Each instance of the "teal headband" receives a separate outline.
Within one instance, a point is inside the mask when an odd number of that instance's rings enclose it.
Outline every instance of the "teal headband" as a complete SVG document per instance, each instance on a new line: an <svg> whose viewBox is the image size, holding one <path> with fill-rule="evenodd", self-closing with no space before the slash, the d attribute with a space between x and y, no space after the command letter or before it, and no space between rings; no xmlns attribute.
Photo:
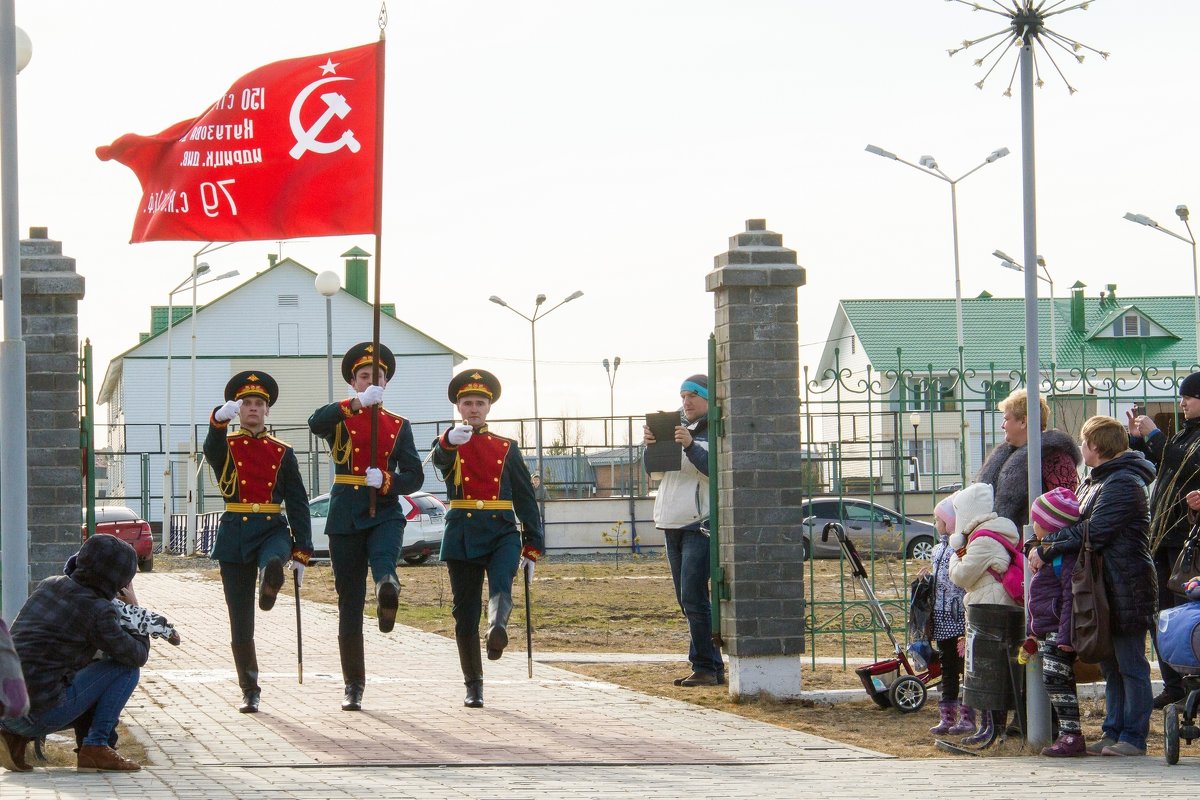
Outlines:
<svg viewBox="0 0 1200 800"><path fill-rule="evenodd" d="M701 385L695 382L688 380L683 383L680 390L682 392L691 392L704 399L709 400L707 387Z"/></svg>

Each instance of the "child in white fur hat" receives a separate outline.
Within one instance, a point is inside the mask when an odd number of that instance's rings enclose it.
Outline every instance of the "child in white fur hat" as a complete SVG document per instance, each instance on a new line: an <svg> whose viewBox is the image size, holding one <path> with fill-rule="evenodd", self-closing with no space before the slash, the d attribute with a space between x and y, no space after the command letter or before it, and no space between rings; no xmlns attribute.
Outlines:
<svg viewBox="0 0 1200 800"><path fill-rule="evenodd" d="M1014 558L1003 542L1015 549L1020 547L1020 534L1014 522L1007 518L998 516L993 509L993 489L989 484L975 483L966 487L954 496L955 532L949 539L949 545L955 552L950 558L949 573L951 581L965 590L965 606L988 604L1020 606L1002 585L1001 578ZM1004 728L1007 713L981 710L979 731L963 740L963 744L976 744L990 740L995 727Z"/></svg>

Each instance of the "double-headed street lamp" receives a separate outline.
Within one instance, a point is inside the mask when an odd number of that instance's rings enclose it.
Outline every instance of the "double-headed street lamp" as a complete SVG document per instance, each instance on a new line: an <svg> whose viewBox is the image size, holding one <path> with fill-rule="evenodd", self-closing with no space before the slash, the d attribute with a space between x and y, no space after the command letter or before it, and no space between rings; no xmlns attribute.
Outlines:
<svg viewBox="0 0 1200 800"><path fill-rule="evenodd" d="M165 431L164 451L165 463L163 478L163 546L168 547L173 506L173 488L171 454L171 376L173 313L173 297L189 286L192 290L191 337L191 372L189 425L191 429L189 436L188 507L188 541L185 548L190 553L194 543L195 528L194 511L196 485L195 472L190 466L195 461L196 445L195 422L195 384L196 346L195 319L197 307L196 290L199 286L237 276L239 271L233 270L202 281L198 279L210 271L210 264L198 262L198 253L194 258L193 270L188 276L169 292L167 312L166 364Z"/></svg>
<svg viewBox="0 0 1200 800"><path fill-rule="evenodd" d="M1056 352L1056 342L1055 299L1054 283L1048 271L1044 257L1037 255L1037 265L1044 274L1038 274L1037 278L1048 283L1050 292L1050 327L1051 349L1051 367L1057 363ZM992 254L1001 260L1001 266L1020 272L1024 271L1024 266L1002 251L996 249Z"/></svg>
<svg viewBox="0 0 1200 800"><path fill-rule="evenodd" d="M612 427L612 444L615 445L615 420L614 387L617 370L621 362L620 356L616 356L611 363L607 358L603 359L602 364L605 370L610 388L610 411L609 424L606 428L606 432L605 443L606 447L610 446L609 441L608 429Z"/></svg>
<svg viewBox="0 0 1200 800"><path fill-rule="evenodd" d="M513 308L505 301L496 295L489 297L489 301L506 308L530 323L531 329L531 341L534 411L536 430L537 471L542 478L542 484L546 485L546 476L542 474L542 429L538 405L537 376L536 343L536 322L561 306L582 296L583 292L577 290L555 305L545 311L540 311L547 298L544 294L538 294L535 299L535 308L532 316L528 316Z"/></svg>
<svg viewBox="0 0 1200 800"><path fill-rule="evenodd" d="M1005 146L990 153L982 163L957 178L952 179L940 169L935 158L929 155L922 156L917 164L908 161L891 152L874 145L867 145L866 151L907 165L924 174L930 175L949 184L951 192L952 226L955 286L956 334L957 347L962 348L964 341L958 234L956 189L959 182L983 167L1009 154L1009 150Z"/></svg>
<svg viewBox="0 0 1200 800"><path fill-rule="evenodd" d="M1144 225L1150 227L1189 244L1192 251L1194 289L1193 301L1196 332L1196 361L1200 366L1200 276L1197 269L1197 243L1189 223L1189 212L1187 206L1181 204L1176 207L1175 212L1184 225L1188 233L1187 238L1165 228L1147 216L1142 214L1126 213L1123 218Z"/></svg>
<svg viewBox="0 0 1200 800"><path fill-rule="evenodd" d="M923 155L916 164L903 159L891 152L874 145L866 145L866 151L907 165L923 173L943 181L949 185L951 200L955 295L956 339L959 361L960 384L964 384L963 375L965 371L964 358L964 332L961 285L958 226L957 217L957 184L983 167L1009 154L1008 147L1003 147L993 151L978 165L957 178L951 178L941 170L935 158L930 155ZM965 436L960 436L959 458L961 475L965 484L967 472L967 454Z"/></svg>

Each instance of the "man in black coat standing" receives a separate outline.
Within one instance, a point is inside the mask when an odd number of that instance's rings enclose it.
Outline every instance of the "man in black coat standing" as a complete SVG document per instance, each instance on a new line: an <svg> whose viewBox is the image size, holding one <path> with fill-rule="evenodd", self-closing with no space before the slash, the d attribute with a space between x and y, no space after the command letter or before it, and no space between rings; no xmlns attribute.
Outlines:
<svg viewBox="0 0 1200 800"><path fill-rule="evenodd" d="M1180 404L1183 420L1181 428L1169 438L1150 417L1127 412L1130 447L1143 453L1159 469L1150 502L1151 523L1150 541L1158 584L1158 611L1173 607L1184 600L1167 589L1167 579L1191 528L1186 497L1200 489L1200 371L1189 375L1179 383ZM1154 708L1159 709L1183 699L1185 694L1180 674L1160 659L1160 671L1164 685L1163 691L1154 698ZM1196 503L1200 507L1200 494Z"/></svg>

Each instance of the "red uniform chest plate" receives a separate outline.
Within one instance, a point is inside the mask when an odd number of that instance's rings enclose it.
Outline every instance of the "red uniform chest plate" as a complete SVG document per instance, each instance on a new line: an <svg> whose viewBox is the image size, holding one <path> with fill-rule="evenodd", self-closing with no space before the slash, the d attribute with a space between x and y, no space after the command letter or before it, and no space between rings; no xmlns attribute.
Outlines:
<svg viewBox="0 0 1200 800"><path fill-rule="evenodd" d="M271 503L277 480L277 476L286 448L282 443L269 437L256 438L248 435L236 435L229 438L228 443L230 456L236 469L238 499L242 503Z"/></svg>
<svg viewBox="0 0 1200 800"><path fill-rule="evenodd" d="M371 414L365 410L361 410L344 421L350 436L350 456L348 462L351 474L364 475L366 470L370 465L370 444ZM378 415L375 467L385 472L388 468L388 460L404 422L403 418L381 409Z"/></svg>
<svg viewBox="0 0 1200 800"><path fill-rule="evenodd" d="M461 486L463 499L478 500L499 500L505 461L511 443L508 439L497 437L485 432L476 434L465 444L459 447L457 453L462 480Z"/></svg>

